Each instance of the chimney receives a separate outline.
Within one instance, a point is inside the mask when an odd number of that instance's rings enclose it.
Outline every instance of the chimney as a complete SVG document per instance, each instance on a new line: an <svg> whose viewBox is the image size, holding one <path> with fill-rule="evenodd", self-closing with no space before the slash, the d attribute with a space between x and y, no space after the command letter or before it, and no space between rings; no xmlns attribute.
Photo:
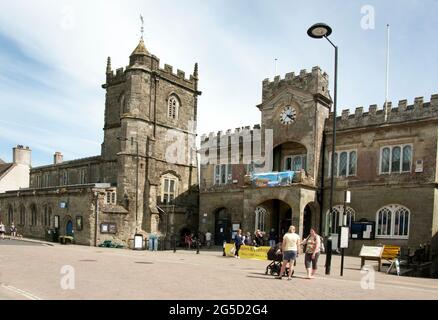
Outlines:
<svg viewBox="0 0 438 320"><path fill-rule="evenodd" d="M63 163L63 156L61 152L55 152L54 157L54 163L55 165Z"/></svg>
<svg viewBox="0 0 438 320"><path fill-rule="evenodd" d="M20 164L25 165L30 167L31 165L31 151L29 147L25 147L21 145L19 145L13 148L13 163L16 164Z"/></svg>

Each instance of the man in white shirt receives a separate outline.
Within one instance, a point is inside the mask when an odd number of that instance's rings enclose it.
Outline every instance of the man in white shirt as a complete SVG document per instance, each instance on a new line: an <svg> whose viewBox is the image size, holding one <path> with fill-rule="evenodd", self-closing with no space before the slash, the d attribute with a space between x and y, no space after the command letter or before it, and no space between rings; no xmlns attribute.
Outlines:
<svg viewBox="0 0 438 320"><path fill-rule="evenodd" d="M209 248L210 250L211 243L212 233L211 235L210 231L207 231L206 235L205 233L205 237L208 250Z"/></svg>

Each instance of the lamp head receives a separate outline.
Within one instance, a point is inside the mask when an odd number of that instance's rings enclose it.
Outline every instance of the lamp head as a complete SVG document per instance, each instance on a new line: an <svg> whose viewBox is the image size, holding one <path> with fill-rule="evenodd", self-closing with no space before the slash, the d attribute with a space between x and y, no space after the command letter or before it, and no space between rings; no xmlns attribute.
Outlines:
<svg viewBox="0 0 438 320"><path fill-rule="evenodd" d="M332 32L332 28L326 24L322 23L316 23L308 29L307 33L310 37L318 39L330 36Z"/></svg>

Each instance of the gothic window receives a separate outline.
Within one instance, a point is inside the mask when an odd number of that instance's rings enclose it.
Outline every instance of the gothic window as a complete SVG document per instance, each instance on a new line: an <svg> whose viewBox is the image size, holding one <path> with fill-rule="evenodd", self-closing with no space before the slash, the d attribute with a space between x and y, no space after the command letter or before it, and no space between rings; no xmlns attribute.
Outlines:
<svg viewBox="0 0 438 320"><path fill-rule="evenodd" d="M355 176L357 173L357 152L354 150L346 150L348 151L336 152L335 155L334 172L336 177L344 177ZM329 177L331 173L331 152L330 156Z"/></svg>
<svg viewBox="0 0 438 320"><path fill-rule="evenodd" d="M412 163L412 145L395 145L397 146L384 147L381 149L380 174L385 174L409 172L411 171Z"/></svg>
<svg viewBox="0 0 438 320"><path fill-rule="evenodd" d="M172 119L177 119L178 115L179 108L180 104L178 98L175 96L173 95L169 97L168 102L168 117Z"/></svg>
<svg viewBox="0 0 438 320"><path fill-rule="evenodd" d="M31 207L31 226L36 226L37 224L37 212L36 205L33 204Z"/></svg>
<svg viewBox="0 0 438 320"><path fill-rule="evenodd" d="M338 227L342 225L343 224L350 227L351 229L351 225L355 220L355 212L352 208L347 206L346 209L346 218L343 213L344 213L344 206L340 205L337 206L333 207L333 209L330 213L330 209L327 213L326 226L326 234L337 233L338 231ZM344 220L344 221L340 220L343 216L344 216Z"/></svg>
<svg viewBox="0 0 438 320"><path fill-rule="evenodd" d="M120 108L120 110L121 114L128 113L129 111L127 107L127 104L126 99L124 94L122 94L119 100Z"/></svg>
<svg viewBox="0 0 438 320"><path fill-rule="evenodd" d="M19 218L20 225L24 226L26 222L26 211L24 206L22 205L20 208L20 220Z"/></svg>
<svg viewBox="0 0 438 320"><path fill-rule="evenodd" d="M11 204L8 208L8 222L10 226L14 221L13 210L13 208Z"/></svg>
<svg viewBox="0 0 438 320"><path fill-rule="evenodd" d="M51 207L49 205L45 205L44 208L44 226L50 227L50 226L52 211Z"/></svg>
<svg viewBox="0 0 438 320"><path fill-rule="evenodd" d="M161 186L162 186L161 195L161 202L164 204L169 205L167 204L172 204L177 195L178 179L174 176L169 174L162 177Z"/></svg>
<svg viewBox="0 0 438 320"><path fill-rule="evenodd" d="M267 217L268 213L266 209L262 207L257 207L255 210L255 231L259 230L263 232L266 232L266 225Z"/></svg>
<svg viewBox="0 0 438 320"><path fill-rule="evenodd" d="M357 155L356 151L351 151L349 155L349 164L348 175L351 176L355 176L357 172Z"/></svg>
<svg viewBox="0 0 438 320"><path fill-rule="evenodd" d="M388 205L378 211L376 216L377 224L377 236L383 238L391 238L408 239L409 234L410 216L410 211L406 207L399 205Z"/></svg>
<svg viewBox="0 0 438 320"><path fill-rule="evenodd" d="M403 158L402 171L405 172L409 172L411 171L412 155L412 147L409 145L403 147Z"/></svg>

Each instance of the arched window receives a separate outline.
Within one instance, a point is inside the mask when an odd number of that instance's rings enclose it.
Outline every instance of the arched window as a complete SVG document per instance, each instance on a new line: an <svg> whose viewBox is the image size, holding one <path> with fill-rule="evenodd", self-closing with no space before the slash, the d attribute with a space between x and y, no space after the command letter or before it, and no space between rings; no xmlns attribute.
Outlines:
<svg viewBox="0 0 438 320"><path fill-rule="evenodd" d="M37 224L37 211L36 206L34 203L31 207L31 224L32 226L36 226Z"/></svg>
<svg viewBox="0 0 438 320"><path fill-rule="evenodd" d="M14 221L14 214L12 205L9 205L8 210L8 224L11 225L12 225L12 224Z"/></svg>
<svg viewBox="0 0 438 320"><path fill-rule="evenodd" d="M327 215L326 224L326 234L336 233L338 232L338 228L342 222L340 220L343 215L344 211L344 207L345 206L340 205L333 207L333 208L332 212L328 211L326 217ZM356 221L355 220L355 212L352 208L347 206L346 209L346 221L345 221L347 226L351 227L352 222Z"/></svg>
<svg viewBox="0 0 438 320"><path fill-rule="evenodd" d="M119 99L120 109L120 113L122 114L127 113L129 112L126 100L125 94L122 94Z"/></svg>
<svg viewBox="0 0 438 320"><path fill-rule="evenodd" d="M262 207L257 207L255 210L255 231L259 230L263 232L266 232L266 225L267 217L268 213L266 209Z"/></svg>
<svg viewBox="0 0 438 320"><path fill-rule="evenodd" d="M169 97L168 102L168 117L172 119L177 119L178 117L179 108L180 104L178 98L174 95L173 95Z"/></svg>
<svg viewBox="0 0 438 320"><path fill-rule="evenodd" d="M50 227L51 221L52 210L50 206L49 205L45 205L44 208L44 226L46 226Z"/></svg>
<svg viewBox="0 0 438 320"><path fill-rule="evenodd" d="M20 225L24 226L26 222L26 211L24 206L22 205L20 208L20 219L19 221Z"/></svg>
<svg viewBox="0 0 438 320"><path fill-rule="evenodd" d="M410 217L410 210L403 206L399 205L389 205L382 208L378 211L376 216L377 224L377 237L384 238L391 238L408 239L409 235Z"/></svg>

